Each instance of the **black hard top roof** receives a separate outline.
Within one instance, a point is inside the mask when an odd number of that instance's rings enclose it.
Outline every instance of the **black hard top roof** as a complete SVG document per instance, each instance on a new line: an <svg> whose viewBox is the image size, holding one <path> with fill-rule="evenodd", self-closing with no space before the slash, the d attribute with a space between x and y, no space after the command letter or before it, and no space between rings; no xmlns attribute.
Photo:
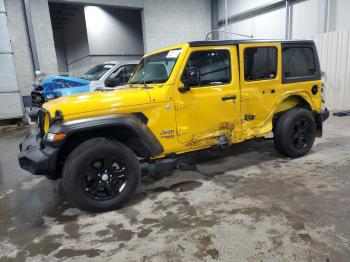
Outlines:
<svg viewBox="0 0 350 262"><path fill-rule="evenodd" d="M314 44L314 41L310 40L286 40L266 39L244 39L240 40L215 40L195 41L189 42L190 47L207 46L212 46L231 45L235 45L253 43L274 43L278 42L279 43L300 44Z"/></svg>

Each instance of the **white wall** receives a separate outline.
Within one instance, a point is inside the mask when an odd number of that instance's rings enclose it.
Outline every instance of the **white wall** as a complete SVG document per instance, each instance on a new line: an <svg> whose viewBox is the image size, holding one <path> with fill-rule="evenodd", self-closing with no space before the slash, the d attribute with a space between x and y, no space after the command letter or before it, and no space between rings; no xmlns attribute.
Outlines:
<svg viewBox="0 0 350 262"><path fill-rule="evenodd" d="M258 15L249 19L242 20L232 24L228 24L227 31L234 33L242 34L247 35L253 35L254 38L265 39L281 39L285 37L285 10L282 8L276 9L268 13ZM226 36L227 39L247 39L244 37L233 35L227 33ZM224 33L220 33L220 38L224 40L225 36Z"/></svg>
<svg viewBox="0 0 350 262"><path fill-rule="evenodd" d="M349 86L350 78L350 30L345 31L339 31L320 34L313 36L317 47L320 60L321 68L325 73L324 81L325 89L324 97L326 102L327 107L333 110L350 110L350 84Z"/></svg>
<svg viewBox="0 0 350 262"><path fill-rule="evenodd" d="M4 1L0 0L0 120L10 118L15 118L23 116L22 109L22 105L16 78L16 75L12 50L8 28L6 11Z"/></svg>
<svg viewBox="0 0 350 262"><path fill-rule="evenodd" d="M228 14L233 15L243 12L256 7L259 6L272 2L272 0L228 0ZM219 8L218 7L218 12L219 20L224 19L225 15L224 7L225 1L226 0L218 0Z"/></svg>
<svg viewBox="0 0 350 262"><path fill-rule="evenodd" d="M337 30L338 31L349 30L350 28L350 16L349 18L350 10L350 1L348 0L330 0L333 14L333 18L331 22L331 26L330 30L333 31Z"/></svg>
<svg viewBox="0 0 350 262"><path fill-rule="evenodd" d="M113 60L129 60L138 59L142 57L144 53L142 32L141 15L141 11L133 9L123 9L111 7L103 7L89 5L85 6L81 6L75 15L64 28L65 44L65 51L67 56L68 70L70 75L75 76L79 76L98 63ZM56 50L58 58L63 58L59 54L63 54L64 50L60 49ZM59 46L59 39L58 39L56 46Z"/></svg>
<svg viewBox="0 0 350 262"><path fill-rule="evenodd" d="M307 1L296 2L291 4L292 12L292 24L291 26L292 38L297 39L312 39L313 35L323 33L325 29L326 19L325 10L326 0L305 0Z"/></svg>
<svg viewBox="0 0 350 262"><path fill-rule="evenodd" d="M206 35L211 29L211 13L210 0L61 0L58 2L67 3L78 3L84 5L98 5L112 7L133 8L142 11L143 40L146 53L166 46L193 40L204 40Z"/></svg>
<svg viewBox="0 0 350 262"><path fill-rule="evenodd" d="M311 39L315 34L319 34L327 31L337 31L350 30L350 20L349 16L350 10L350 0L304 0L302 1L296 1L291 3L292 24L291 25L291 37L294 39ZM285 8L281 7L259 15L251 17L241 21L236 22L227 28L233 32L240 33L249 35L253 34L257 38L285 38L285 21L286 15ZM274 1L269 0L228 0L228 15L231 16ZM219 20L225 19L224 4L225 0L219 0ZM327 1L329 4L328 22L327 24L326 5Z"/></svg>
<svg viewBox="0 0 350 262"><path fill-rule="evenodd" d="M26 25L24 9L24 5L22 0L8 0L5 2L6 6L8 27L9 31L12 49L17 82L21 95L28 96L32 90L32 84L34 80L34 69L30 47L28 32Z"/></svg>
<svg viewBox="0 0 350 262"><path fill-rule="evenodd" d="M145 51L148 52L171 45L196 40L204 40L206 35L211 29L211 13L210 0L144 0L143 19Z"/></svg>
<svg viewBox="0 0 350 262"><path fill-rule="evenodd" d="M302 1L296 1L291 3L291 38L296 39L314 39L317 46L321 63L321 69L325 72L326 100L326 106L333 110L339 110L350 109L350 70L350 0L304 0ZM285 6L280 8L239 21L229 25L227 29L232 32L243 34L252 35L256 38L270 38L281 39L285 38L285 27L286 17ZM273 1L269 0L228 0L228 16L237 14ZM224 19L224 0L219 0L219 19ZM236 39L243 37L231 36L226 33L226 39ZM225 35L221 33L219 38L224 39ZM328 13L326 8L328 2Z"/></svg>
<svg viewBox="0 0 350 262"><path fill-rule="evenodd" d="M171 0L144 0L142 9L118 9L111 6L96 6L88 5L84 7L84 17L86 25L85 28L87 37L86 41L84 29L81 26L82 15L80 12L65 28L68 69L71 75L78 75L82 73L97 62L111 60L132 60L141 58L145 53L168 46L185 42L205 39L206 34L211 30L211 15L210 0L179 0L175 1ZM113 3L118 6L118 0ZM78 30L81 34L76 34ZM84 43L88 43L87 47Z"/></svg>
<svg viewBox="0 0 350 262"><path fill-rule="evenodd" d="M68 65L72 64L88 56L89 54L89 50L87 34L84 11L83 7L80 7L76 12L74 16L70 20L64 27L63 32L64 30L65 45L66 49L67 61Z"/></svg>
<svg viewBox="0 0 350 262"><path fill-rule="evenodd" d="M67 63L67 56L65 42L64 32L62 28L54 28L53 31L54 39L56 54L57 59L58 71L60 75L65 74L67 74L68 70Z"/></svg>
<svg viewBox="0 0 350 262"><path fill-rule="evenodd" d="M141 15L139 10L107 8L95 6L85 6L84 8L88 40L90 55L144 55L143 45Z"/></svg>

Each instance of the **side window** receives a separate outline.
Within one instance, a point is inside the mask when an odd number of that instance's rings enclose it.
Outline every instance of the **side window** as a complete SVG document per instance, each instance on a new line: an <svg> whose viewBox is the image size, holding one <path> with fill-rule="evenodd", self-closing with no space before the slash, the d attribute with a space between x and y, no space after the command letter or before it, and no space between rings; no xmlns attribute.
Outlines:
<svg viewBox="0 0 350 262"><path fill-rule="evenodd" d="M285 47L282 52L283 62L282 61L283 66L282 73L284 78L301 77L306 77L313 76L317 73L317 69L313 49L310 47Z"/></svg>
<svg viewBox="0 0 350 262"><path fill-rule="evenodd" d="M195 68L199 69L199 75L200 77L199 86L219 85L229 83L231 80L230 57L230 54L228 50L213 50L209 51L194 51L190 56L186 64L186 68Z"/></svg>
<svg viewBox="0 0 350 262"><path fill-rule="evenodd" d="M244 77L246 81L254 81L272 79L276 78L277 74L277 48L273 47L258 47L256 48L246 48L244 51Z"/></svg>
<svg viewBox="0 0 350 262"><path fill-rule="evenodd" d="M137 65L127 65L120 67L113 72L109 77L109 79L118 80L119 84L117 85L123 85L127 83L136 66Z"/></svg>
<svg viewBox="0 0 350 262"><path fill-rule="evenodd" d="M113 73L112 72L108 78L109 79L114 79L112 80L119 79L121 81L122 81L123 75L123 67L118 67Z"/></svg>
<svg viewBox="0 0 350 262"><path fill-rule="evenodd" d="M123 79L125 85L129 80L137 65L126 65L125 67L124 65L123 74Z"/></svg>

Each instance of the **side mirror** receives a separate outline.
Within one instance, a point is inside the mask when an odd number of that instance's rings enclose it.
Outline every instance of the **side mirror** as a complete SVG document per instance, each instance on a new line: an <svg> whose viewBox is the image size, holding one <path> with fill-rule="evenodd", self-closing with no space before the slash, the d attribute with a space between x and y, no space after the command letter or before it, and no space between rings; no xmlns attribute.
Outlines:
<svg viewBox="0 0 350 262"><path fill-rule="evenodd" d="M115 87L119 85L120 85L120 79L118 78L111 78L113 79L109 79L105 80L105 86L108 87Z"/></svg>
<svg viewBox="0 0 350 262"><path fill-rule="evenodd" d="M183 84L184 82L184 87L179 88L179 91L182 93L186 92L190 90L191 86L198 86L200 83L200 69L195 67L190 67L192 68L186 68L183 75L182 80Z"/></svg>

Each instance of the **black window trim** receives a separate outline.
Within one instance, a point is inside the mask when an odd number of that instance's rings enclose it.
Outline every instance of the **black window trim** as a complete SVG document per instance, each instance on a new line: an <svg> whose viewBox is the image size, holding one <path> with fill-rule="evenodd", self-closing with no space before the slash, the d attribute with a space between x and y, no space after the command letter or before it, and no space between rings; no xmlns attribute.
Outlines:
<svg viewBox="0 0 350 262"><path fill-rule="evenodd" d="M244 48L243 61L243 65L244 69L243 70L243 74L244 82L247 83L262 81L267 81L276 80L278 76L278 50L277 46L269 45L267 46L252 46L246 47ZM274 78L265 78L261 79L247 80L245 77L245 53L247 49L251 49L253 48L274 48L276 51L276 73Z"/></svg>
<svg viewBox="0 0 350 262"><path fill-rule="evenodd" d="M223 51L227 52L228 53L229 63L229 80L227 83L223 83L219 85L211 85L209 84L207 85L191 86L191 88L197 88L212 87L216 87L222 85L228 85L232 84L232 68L231 53L229 49L208 49L204 50L193 50L189 55L186 61L184 69L181 75L180 81L182 82L182 80L184 76L185 70L187 63L191 57L191 56L193 53L204 52Z"/></svg>
<svg viewBox="0 0 350 262"><path fill-rule="evenodd" d="M134 66L134 71L132 72L135 72L135 70L138 64L135 64L129 63L127 64L121 64L115 68L115 70L106 77L105 81L112 79L111 76L112 75L116 72L122 68L123 72L126 65L127 66ZM132 76L130 76L128 80L128 81L127 81L123 84L127 84L128 83L130 78ZM123 79L124 77L124 76L123 74ZM124 72L122 73L124 74Z"/></svg>
<svg viewBox="0 0 350 262"><path fill-rule="evenodd" d="M139 62L133 72L134 73L138 70L145 58L152 57L150 56L161 54L175 50L180 50L180 51L177 57L176 57L174 65L172 69L169 74L168 78L164 81L155 83L153 84L164 84L168 82L172 75L174 69L178 60L182 53L183 49L182 47L177 47L179 48L170 49L152 54L144 56ZM129 81L126 83L134 84L130 82L129 82L132 78L130 77Z"/></svg>
<svg viewBox="0 0 350 262"><path fill-rule="evenodd" d="M110 77L114 72L118 71L121 67L130 66L135 66L134 68L134 72L135 70L138 65L138 64L129 63L127 64L121 64L111 73L107 76L106 80L109 79L110 79Z"/></svg>
<svg viewBox="0 0 350 262"><path fill-rule="evenodd" d="M282 47L282 84L291 83L303 82L310 81L321 80L321 73L319 60L316 48L314 43L283 43L281 47ZM315 64L316 69L316 73L315 74L310 76L290 77L286 77L284 76L283 67L283 60L284 58L283 53L283 49L285 48L311 48L313 53Z"/></svg>

